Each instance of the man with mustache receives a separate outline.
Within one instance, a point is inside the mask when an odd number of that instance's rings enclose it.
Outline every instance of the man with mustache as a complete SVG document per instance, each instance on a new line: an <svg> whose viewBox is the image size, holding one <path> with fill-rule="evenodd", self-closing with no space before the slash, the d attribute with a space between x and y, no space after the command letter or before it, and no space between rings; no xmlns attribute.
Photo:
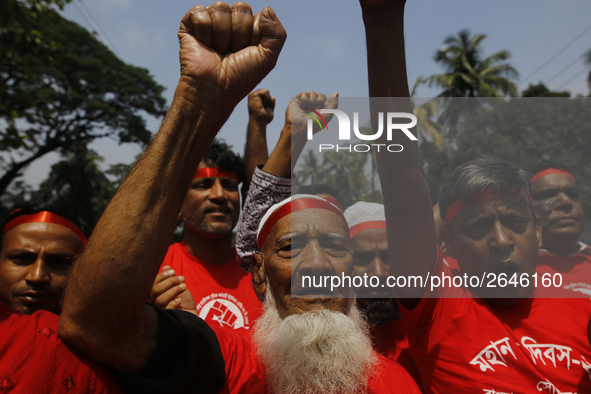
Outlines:
<svg viewBox="0 0 591 394"><path fill-rule="evenodd" d="M0 300L15 311L30 314L39 310L46 310L59 315L61 311L61 299L71 266L82 251L87 237L71 219L66 219L67 215L56 208L45 206L26 206L11 212L3 227L0 260Z"/></svg>
<svg viewBox="0 0 591 394"><path fill-rule="evenodd" d="M65 345L57 335L57 329L63 291L72 266L84 247L86 236L74 222L62 211L52 206L23 206L12 212L2 227L2 237L0 261L0 346L0 392L31 393L52 393L65 392L78 387L86 392L92 389L96 393L122 393L106 371L80 352Z"/></svg>
<svg viewBox="0 0 591 394"><path fill-rule="evenodd" d="M530 203L530 175L512 164L496 159L483 159L467 163L455 169L442 184L439 195L440 212L445 223L444 240L450 255L457 260L462 273L472 280L461 287L449 282L431 288L432 278L458 279L444 263L436 242L434 220L430 194L419 165L418 144L402 133L393 133L389 142L384 135L377 142L400 143L405 149L400 153L378 152L377 160L385 207L389 248L396 251L396 258L391 261L390 274L397 277L421 277L428 287L413 284L395 288L413 357L419 369L426 393L460 392L464 393L591 392L591 353L584 334L591 311L589 300L534 299L533 275L536 267L541 230ZM367 35L370 97L396 97L400 99L376 99L371 101L372 112L411 112L404 53L404 48ZM504 286L498 279L502 273L509 278L514 274L530 280L526 282ZM491 274L496 277L495 287L488 286ZM475 285L474 277L485 284L481 287ZM372 127L377 128L377 120L372 119ZM377 31L376 37L385 33Z"/></svg>
<svg viewBox="0 0 591 394"><path fill-rule="evenodd" d="M184 222L185 240L170 246L162 266L164 273L157 278L151 300L158 307L180 308L182 298L162 291L178 281L190 291L195 301L198 315L210 324L237 329L249 329L252 324L262 313L262 305L256 297L251 284L251 275L240 269L235 250L232 246L232 231L238 220L240 209L239 183L244 182L244 164L240 156L234 153L229 146L215 139L200 164L189 188L182 206L180 216ZM174 280L169 274L169 268L178 276Z"/></svg>
<svg viewBox="0 0 591 394"><path fill-rule="evenodd" d="M379 283L376 287L364 286L356 289L357 305L370 326L370 331L374 349L389 358L401 364L409 373L418 385L422 385L417 367L409 352L409 345L400 316L399 306L392 287L388 286L387 279L389 272L390 259L396 258L396 252L391 253L388 246L384 208L382 204L363 202L357 202L345 210L344 214L350 229L350 241L354 259L354 275L362 277L366 275L379 278Z"/></svg>
<svg viewBox="0 0 591 394"><path fill-rule="evenodd" d="M585 225L585 217L580 198L576 179L566 167L554 162L541 162L532 168L532 205L541 222L542 228L542 244L537 271L541 275L548 275L553 278L559 273L562 281L560 287L543 288L543 295L550 297L591 297L591 248L579 241Z"/></svg>

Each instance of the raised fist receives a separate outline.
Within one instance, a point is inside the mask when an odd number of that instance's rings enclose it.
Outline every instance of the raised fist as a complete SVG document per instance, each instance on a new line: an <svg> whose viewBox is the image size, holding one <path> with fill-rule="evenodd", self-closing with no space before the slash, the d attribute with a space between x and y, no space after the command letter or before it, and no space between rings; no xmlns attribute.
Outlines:
<svg viewBox="0 0 591 394"><path fill-rule="evenodd" d="M286 111L286 125L291 124L292 136L300 136L305 137L307 129L307 123L309 119L313 119L313 132L316 133L326 126L321 119L321 126L313 118L310 114L321 109L336 109L338 106L338 93L334 93L328 100L325 94L313 92L302 92L291 100ZM323 114L322 117L327 124L333 118L333 114Z"/></svg>
<svg viewBox="0 0 591 394"><path fill-rule="evenodd" d="M279 54L286 39L286 33L273 10L269 6L253 16L250 6L243 2L237 2L231 7L223 2L215 2L209 7L195 6L182 19L178 34L180 46L181 81L191 85L196 84L197 89L208 89L214 95L225 100L230 105L235 105L251 91L271 70L275 65Z"/></svg>
<svg viewBox="0 0 591 394"><path fill-rule="evenodd" d="M248 95L248 106L249 116L257 122L261 124L266 125L272 121L274 116L275 98L271 96L268 90L264 89L260 89L252 92Z"/></svg>

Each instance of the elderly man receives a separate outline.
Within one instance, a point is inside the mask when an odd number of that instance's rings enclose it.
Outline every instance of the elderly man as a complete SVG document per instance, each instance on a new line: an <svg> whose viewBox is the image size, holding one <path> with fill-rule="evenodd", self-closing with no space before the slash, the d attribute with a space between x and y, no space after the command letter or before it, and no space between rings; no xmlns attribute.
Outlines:
<svg viewBox="0 0 591 394"><path fill-rule="evenodd" d="M15 311L30 314L39 310L46 310L57 314L61 313L61 299L71 266L82 250L86 241L86 236L71 219L66 219L67 215L56 208L45 206L26 206L13 211L3 226L0 259L0 300Z"/></svg>
<svg viewBox="0 0 591 394"><path fill-rule="evenodd" d="M171 234L188 187L207 147L234 107L273 67L286 37L284 28L269 7L253 17L249 6L238 2L232 7L216 1L210 8L194 7L182 20L179 35L181 42L181 79L170 111L153 143L110 203L95 230L92 240L74 270L65 296L58 334L94 359L115 370L140 375L120 380L122 384L137 391L152 390L163 381L172 389L199 391L218 389L227 392L299 391L279 377L265 382L266 378L274 376L272 361L282 358L259 341L257 348L262 357L254 355L245 339L233 330L215 327L213 332L201 319L182 311L158 309L144 304L167 248L167 234ZM289 296L291 264L291 243L300 242L302 268L329 267L344 271L352 264L345 221L334 212L316 208L301 211L301 215L282 216L269 230L264 249L265 258L258 258L254 278L258 291L276 302L280 325L293 321L296 326L326 315L345 323L355 321L344 314L353 313L350 300L343 298L296 300ZM370 346L365 346L365 353L351 352L350 357L363 359L361 363L349 362L358 366L357 373L347 376L320 369L313 369L314 376L300 377L296 383L311 379L319 382L325 392L351 392L367 385L377 392L416 393L416 389L396 364L380 363L382 373L370 378L371 367L376 364ZM327 220L319 226L308 224L311 211ZM300 229L299 234L288 236L290 225ZM322 354L323 347L311 344L311 351ZM383 380L386 373L392 373L393 380ZM353 349L364 345L356 342L349 344ZM400 6L397 14L401 23L403 10Z"/></svg>
<svg viewBox="0 0 591 394"><path fill-rule="evenodd" d="M551 162L542 162L532 168L532 205L541 222L542 228L542 246L537 271L541 275L548 275L553 278L556 274L560 275L562 283L559 288L554 287L542 289L545 296L554 297L591 297L591 248L579 241L585 225L585 216L579 195L578 185L575 178L567 168L557 163Z"/></svg>

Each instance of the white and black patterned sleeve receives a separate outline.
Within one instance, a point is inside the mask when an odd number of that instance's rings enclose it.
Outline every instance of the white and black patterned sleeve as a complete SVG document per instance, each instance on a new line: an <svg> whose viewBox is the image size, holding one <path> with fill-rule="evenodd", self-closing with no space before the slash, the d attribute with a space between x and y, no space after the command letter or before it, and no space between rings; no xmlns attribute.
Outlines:
<svg viewBox="0 0 591 394"><path fill-rule="evenodd" d="M238 230L236 238L236 247L239 259L240 265L245 271L252 271L251 254L258 252L256 236L257 231L260 221L269 208L275 204L291 196L292 186L296 179L285 178L270 174L263 171L256 167L238 225Z"/></svg>

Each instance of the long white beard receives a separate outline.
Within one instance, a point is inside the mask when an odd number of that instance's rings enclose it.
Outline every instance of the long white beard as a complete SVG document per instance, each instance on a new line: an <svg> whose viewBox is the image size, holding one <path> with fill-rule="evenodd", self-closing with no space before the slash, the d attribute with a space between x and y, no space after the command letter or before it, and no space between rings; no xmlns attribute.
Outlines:
<svg viewBox="0 0 591 394"><path fill-rule="evenodd" d="M273 394L313 393L348 394L363 392L366 387L370 375L376 364L377 359L373 351L367 325L354 305L348 315L333 311L323 310L319 312L293 315L282 320L278 313L271 292L267 290L264 315L254 325L254 338L258 354L266 368L267 386Z"/></svg>

